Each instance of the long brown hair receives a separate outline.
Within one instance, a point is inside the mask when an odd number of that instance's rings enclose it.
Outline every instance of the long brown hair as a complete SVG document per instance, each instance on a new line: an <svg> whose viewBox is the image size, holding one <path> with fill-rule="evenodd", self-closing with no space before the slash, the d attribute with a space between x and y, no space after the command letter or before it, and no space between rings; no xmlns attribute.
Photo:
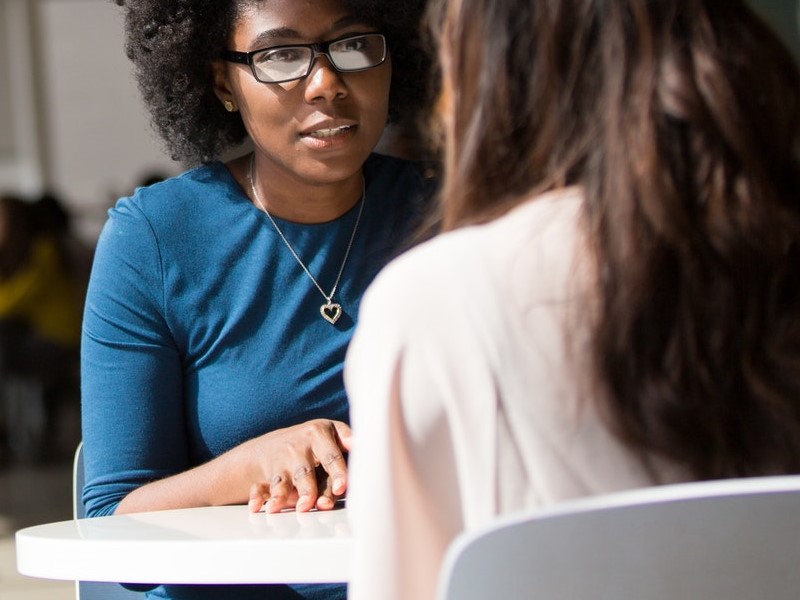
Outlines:
<svg viewBox="0 0 800 600"><path fill-rule="evenodd" d="M440 110L445 147L442 217L445 229L493 218L538 192L576 183L586 192L584 221L598 272L600 311L592 331L596 383L608 391L603 408L620 438L639 451L668 457L703 478L800 471L800 77L793 58L769 28L741 0L445 0L434 5L430 17L443 69Z"/></svg>

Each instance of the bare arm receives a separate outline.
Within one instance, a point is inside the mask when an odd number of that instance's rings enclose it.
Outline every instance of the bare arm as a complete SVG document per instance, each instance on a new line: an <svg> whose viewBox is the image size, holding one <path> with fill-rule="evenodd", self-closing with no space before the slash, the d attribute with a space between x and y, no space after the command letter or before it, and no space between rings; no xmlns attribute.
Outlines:
<svg viewBox="0 0 800 600"><path fill-rule="evenodd" d="M350 449L350 429L344 422L319 419L269 433L246 442L204 464L181 473L141 486L127 495L116 508L116 514L190 507L248 503L251 511L256 512L266 503L265 511L274 512L293 505L299 512L315 508L325 510L332 508L337 498L344 494L347 486L347 468L344 455ZM320 489L316 475L318 466L324 471L325 485Z"/></svg>

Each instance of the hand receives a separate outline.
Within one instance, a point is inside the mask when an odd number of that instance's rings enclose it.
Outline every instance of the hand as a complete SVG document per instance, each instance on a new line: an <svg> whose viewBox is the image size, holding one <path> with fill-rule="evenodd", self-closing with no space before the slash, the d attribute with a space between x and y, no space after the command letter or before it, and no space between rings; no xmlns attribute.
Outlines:
<svg viewBox="0 0 800 600"><path fill-rule="evenodd" d="M333 508L337 499L344 495L347 485L347 467L344 455L351 447L351 429L344 422L319 419L269 433L249 442L255 445L261 470L261 480L251 485L248 505L251 512L258 512L263 505L265 512L272 513L293 506L299 512L305 512L315 507L320 510L329 510Z"/></svg>

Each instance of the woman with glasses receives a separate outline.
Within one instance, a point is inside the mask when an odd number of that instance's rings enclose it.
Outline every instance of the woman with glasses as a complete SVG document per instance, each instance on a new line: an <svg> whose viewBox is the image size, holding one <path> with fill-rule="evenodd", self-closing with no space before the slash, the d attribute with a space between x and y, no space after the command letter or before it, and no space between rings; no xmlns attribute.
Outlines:
<svg viewBox="0 0 800 600"><path fill-rule="evenodd" d="M415 43L420 2L375 3L368 0L229 0L131 0L124 2L127 51L155 126L176 158L192 166L185 174L142 188L116 204L99 240L87 299L82 338L83 432L86 472L83 500L91 516L194 506L249 503L252 511L331 509L347 488L348 408L342 381L343 356L354 328L361 294L382 266L406 244L425 200L427 183L418 164L372 153L389 119L409 118L424 96L425 60ZM149 594L159 598L340 598L343 585L215 588L158 587ZM236 151L245 140L250 151Z"/></svg>
<svg viewBox="0 0 800 600"><path fill-rule="evenodd" d="M800 77L794 58L742 0L437 0L433 20L442 70L441 94L437 105L446 148L442 198L443 234L403 255L383 270L365 296L345 371L354 435L348 503L356 544L350 600L434 599L442 555L457 533L487 525L500 513L551 505L566 499L669 482L800 472Z"/></svg>

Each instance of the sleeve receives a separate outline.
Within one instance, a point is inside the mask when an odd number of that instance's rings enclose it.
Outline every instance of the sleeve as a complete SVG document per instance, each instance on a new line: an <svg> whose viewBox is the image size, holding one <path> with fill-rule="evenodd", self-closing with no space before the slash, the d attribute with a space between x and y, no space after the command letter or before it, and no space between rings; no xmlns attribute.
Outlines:
<svg viewBox="0 0 800 600"><path fill-rule="evenodd" d="M351 600L433 598L442 557L450 541L463 526L451 429L446 407L450 394L448 380L437 375L436 340L441 333L431 319L426 323L419 317L436 313L419 292L426 284L418 280L410 287L412 272L393 278L384 271L369 290L362 304L357 331L349 349L345 370L345 380L351 407L354 442L349 461L350 475L347 504L355 540L353 577L347 594ZM403 291L414 288L414 298L408 298Z"/></svg>
<svg viewBox="0 0 800 600"><path fill-rule="evenodd" d="M124 199L112 210L98 242L85 306L81 345L82 425L86 478L82 497L89 516L111 514L126 495L143 484L186 469L188 464L182 393L181 360L166 321L162 262L157 239L146 217L133 201Z"/></svg>

